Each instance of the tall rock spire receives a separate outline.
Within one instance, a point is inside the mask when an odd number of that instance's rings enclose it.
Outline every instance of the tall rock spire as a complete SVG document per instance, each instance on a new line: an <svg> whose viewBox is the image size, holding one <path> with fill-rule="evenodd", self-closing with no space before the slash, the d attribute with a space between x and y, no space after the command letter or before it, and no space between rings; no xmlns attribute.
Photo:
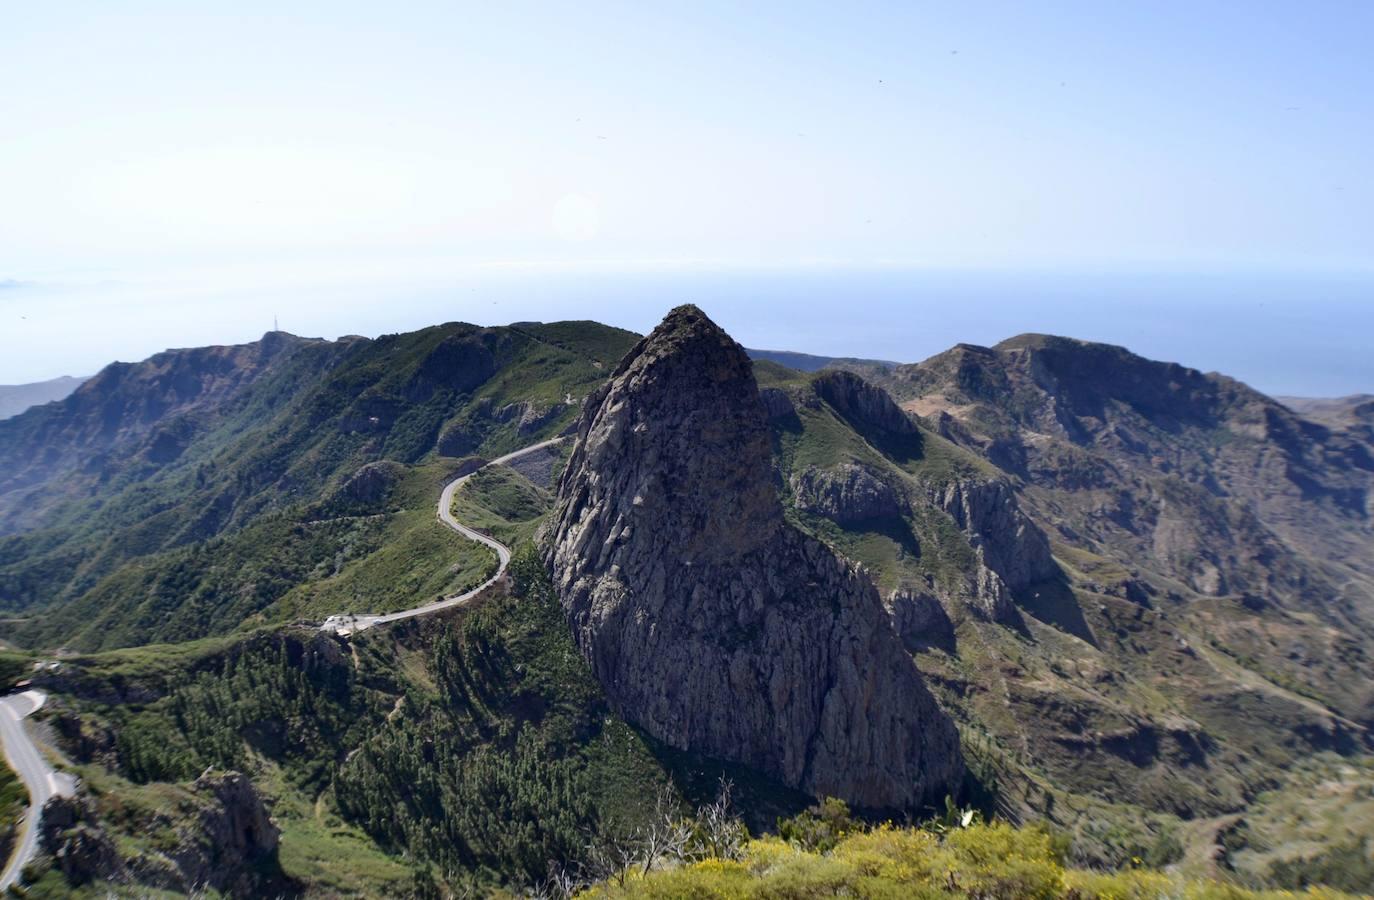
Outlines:
<svg viewBox="0 0 1374 900"><path fill-rule="evenodd" d="M864 574L786 523L773 481L769 433L750 362L743 349L694 306L678 307L627 355L605 387L588 399L545 543L545 554L576 638L613 703L627 718L670 745L745 764L814 795L829 794L869 808L902 808L936 798L955 784L963 771L956 730L934 701L888 623L876 590Z"/></svg>

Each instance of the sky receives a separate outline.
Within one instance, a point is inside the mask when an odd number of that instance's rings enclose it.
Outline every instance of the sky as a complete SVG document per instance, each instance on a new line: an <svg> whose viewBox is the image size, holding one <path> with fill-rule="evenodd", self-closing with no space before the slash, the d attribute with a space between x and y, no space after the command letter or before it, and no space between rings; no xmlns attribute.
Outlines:
<svg viewBox="0 0 1374 900"><path fill-rule="evenodd" d="M1028 329L1110 340L1156 356L1232 373L1272 392L1324 394L1374 389L1374 65L1374 5L1366 3L688 3L289 3L85 3L10 4L0 15L0 383L38 380L178 346L251 340L273 325L308 335L377 334L457 319L492 324L528 319L593 318L644 331L675 301L693 299L747 344L914 361L962 339L986 344Z"/></svg>

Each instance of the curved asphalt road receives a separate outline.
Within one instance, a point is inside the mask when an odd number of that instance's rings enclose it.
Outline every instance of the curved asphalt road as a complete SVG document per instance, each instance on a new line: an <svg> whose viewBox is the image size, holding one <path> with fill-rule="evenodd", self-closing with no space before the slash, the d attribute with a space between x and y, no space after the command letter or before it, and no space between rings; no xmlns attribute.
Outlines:
<svg viewBox="0 0 1374 900"><path fill-rule="evenodd" d="M557 437L513 452L488 462L472 472L458 478L446 485L441 494L437 511L439 520L465 537L483 544L495 551L498 557L498 568L494 575L477 587L462 594L397 612L385 614L342 614L330 616L321 626L322 630L347 636L376 625L428 614L462 604L483 592L503 576L508 566L511 554L509 548L490 537L466 526L456 520L451 511L455 493L476 473L489 466L500 465L535 451L558 444L563 438Z"/></svg>
<svg viewBox="0 0 1374 900"><path fill-rule="evenodd" d="M22 693L0 698L0 737L8 764L18 775L28 790L30 803L19 829L14 851L0 878L0 892L18 881L24 866L28 864L38 849L38 823L45 803L54 795L72 796L76 784L71 776L55 772L46 762L23 727L22 720L42 706L47 696L35 689Z"/></svg>

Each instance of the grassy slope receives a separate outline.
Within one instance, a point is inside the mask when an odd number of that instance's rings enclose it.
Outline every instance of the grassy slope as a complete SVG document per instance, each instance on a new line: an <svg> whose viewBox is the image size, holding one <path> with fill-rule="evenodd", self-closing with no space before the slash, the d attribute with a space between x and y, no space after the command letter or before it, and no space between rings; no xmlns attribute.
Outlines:
<svg viewBox="0 0 1374 900"><path fill-rule="evenodd" d="M925 429L921 429L919 453L894 459L857 432L826 404L796 403L797 417L775 428L775 454L785 480L809 467L825 469L850 461L885 474L890 482L901 485L904 492L920 495L931 485L943 485L955 478L990 474L987 464ZM973 563L972 549L949 517L916 503L914 515L898 520L863 523L843 528L826 519L788 509L795 521L846 555L867 565L884 593L903 583L923 584L928 577L956 594ZM794 379L785 383L805 397L810 387ZM776 385L780 381L776 375L764 379Z"/></svg>
<svg viewBox="0 0 1374 900"><path fill-rule="evenodd" d="M694 800L710 794L724 767L649 741L612 714L573 642L541 568L527 544L511 568L518 597L496 590L469 607L364 633L349 646L319 633L279 627L179 644L129 648L68 660L54 689L53 714L84 779L94 790L103 820L130 855L161 852L148 824L158 798L175 794L207 765L247 771L269 801L282 833L280 860L286 873L320 896L392 896L407 893L421 868L458 889L541 879L551 859L576 862L591 835L624 833L645 814L645 799L669 778ZM464 516L514 534L535 527L550 497L513 471L496 468L458 495ZM802 801L749 774L727 768L750 807L764 812L763 824Z"/></svg>
<svg viewBox="0 0 1374 900"><path fill-rule="evenodd" d="M548 858L572 859L584 850L587 832L625 830L643 814L641 803L677 764L705 768L700 761L659 761L662 752L612 715L570 638L538 565L527 550L516 565L520 599L497 591L471 607L364 633L351 649L332 638L287 627L166 646L132 648L71 659L54 686L57 705L76 712L58 723L74 756L88 748L78 771L96 795L106 827L116 831L127 854L161 852L147 822L155 806L209 764L246 770L268 798L282 830L281 863L286 873L320 896L392 896L409 890L416 869L430 864L435 877L461 887L543 877ZM497 470L471 496L460 494L473 518L531 528L549 497L512 471ZM103 756L89 748L111 746Z"/></svg>
<svg viewBox="0 0 1374 900"><path fill-rule="evenodd" d="M535 485L518 473L506 467L491 467L475 474L454 497L453 514L462 522L490 534L509 546L531 539L541 516L550 508L553 498L549 492Z"/></svg>

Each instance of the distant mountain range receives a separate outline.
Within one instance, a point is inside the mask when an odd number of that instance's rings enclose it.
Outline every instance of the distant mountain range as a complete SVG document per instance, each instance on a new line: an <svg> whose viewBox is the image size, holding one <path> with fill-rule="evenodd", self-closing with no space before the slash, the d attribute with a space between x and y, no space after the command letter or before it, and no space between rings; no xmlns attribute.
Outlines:
<svg viewBox="0 0 1374 900"><path fill-rule="evenodd" d="M1374 427L1374 394L1356 394L1338 398L1319 398L1282 396L1275 398L1306 418L1334 427L1343 428L1363 426Z"/></svg>
<svg viewBox="0 0 1374 900"><path fill-rule="evenodd" d="M0 385L0 420L15 416L34 406L63 399L71 394L87 379L83 377L62 376L47 381L17 385Z"/></svg>
<svg viewBox="0 0 1374 900"><path fill-rule="evenodd" d="M767 350L746 348L745 351L751 359L771 361L799 371L810 372L818 371L824 368L847 364L878 367L894 367L900 364L895 362L857 358L823 356L790 351Z"/></svg>

